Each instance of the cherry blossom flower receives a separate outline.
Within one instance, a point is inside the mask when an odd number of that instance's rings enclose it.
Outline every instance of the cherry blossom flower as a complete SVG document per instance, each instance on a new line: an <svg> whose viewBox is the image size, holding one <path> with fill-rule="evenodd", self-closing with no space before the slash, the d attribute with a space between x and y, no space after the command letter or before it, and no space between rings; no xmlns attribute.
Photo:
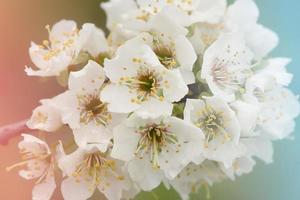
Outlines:
<svg viewBox="0 0 300 200"><path fill-rule="evenodd" d="M230 179L235 180L235 176L240 176L251 172L256 163L256 162L254 158L258 158L268 164L272 163L273 161L273 149L271 141L267 139L265 139L261 137L252 137L248 138L242 138L239 143L243 144L246 148L246 150L244 155L235 159L232 166L233 167L227 168L222 164L219 165L222 170Z"/></svg>
<svg viewBox="0 0 300 200"><path fill-rule="evenodd" d="M164 179L173 179L185 166L191 162L200 163L203 161L202 153L203 141L203 134L198 128L184 121L174 117L166 116L162 116L154 118L149 117L145 118L134 114L128 119L114 129L114 144L112 152L112 157L128 162L128 170L131 177L143 190L151 190L160 184Z"/></svg>
<svg viewBox="0 0 300 200"><path fill-rule="evenodd" d="M257 23L259 15L259 12L255 2L252 0L236 0L232 5L228 6L228 9L223 14L222 18L218 21L206 23L201 22L193 24L190 29L191 31L190 35L191 35L190 39L194 47L198 54L203 55L206 49L218 39L220 35L228 33L237 32L243 35L245 39L246 44L253 53L256 60L260 60L268 55L278 44L279 39L276 33L260 24Z"/></svg>
<svg viewBox="0 0 300 200"><path fill-rule="evenodd" d="M246 46L242 36L233 32L232 34L224 34L206 50L203 59L203 63L201 73L201 78L206 81L212 93L221 97L228 101L233 101L237 92L243 91L245 83L252 74L251 67L252 69L252 63L253 55L251 51Z"/></svg>
<svg viewBox="0 0 300 200"><path fill-rule="evenodd" d="M106 59L104 66L104 70L111 83L104 88L101 93L101 100L106 103L108 103L108 110L112 112L127 113L134 111L139 113L155 115L164 114L171 114L173 106L171 102L179 101L187 94L188 90L178 70L168 70L162 65L150 47L135 40L131 40L119 48L114 58L110 60Z"/></svg>
<svg viewBox="0 0 300 200"><path fill-rule="evenodd" d="M139 40L144 43L151 47L151 48L158 58L161 64L166 68L171 70L174 69L179 69L183 78L188 85L195 82L193 71L192 71L194 63L196 62L197 57L192 45L186 37L187 30L182 27L178 25L169 17L164 14L158 14L150 20L148 25L147 32L141 33L138 37L132 40Z"/></svg>
<svg viewBox="0 0 300 200"><path fill-rule="evenodd" d="M186 166L176 178L170 181L170 183L175 190L179 193L180 197L184 200L188 200L189 198L189 194L194 193L196 193L200 188L204 186L205 187L211 186L215 183L219 182L223 180L227 177L225 173L222 171L217 162L205 160L202 164L198 165L192 163Z"/></svg>
<svg viewBox="0 0 300 200"><path fill-rule="evenodd" d="M105 195L108 200L121 200L123 191L129 190L131 182L126 178L126 174L123 170L121 161L116 160L110 157L108 152L103 152L93 145L88 145L84 147L81 147L72 153L67 155L64 152L62 145L60 145L58 149L61 155L58 161L59 166L66 176L66 177L62 182L61 189L64 199L69 200L83 200L87 199L92 196L96 189Z"/></svg>
<svg viewBox="0 0 300 200"><path fill-rule="evenodd" d="M266 83L262 84L258 82L251 82L258 85L250 90L245 95L245 98L249 101L253 101L257 103L260 107L260 112L258 116L257 126L256 128L269 136L274 139L281 139L287 137L291 134L294 129L295 125L294 119L298 116L300 112L300 108L297 95L296 96L290 91L286 88L274 85L272 86Z"/></svg>
<svg viewBox="0 0 300 200"><path fill-rule="evenodd" d="M108 51L108 45L103 32L92 24L84 24L81 30L78 30L77 26L75 22L70 20L62 20L57 23L50 29L49 25L45 26L49 33L49 40L44 40L42 45L38 45L32 42L29 51L30 56L32 61L36 66L39 70L34 70L31 68L26 67L25 72L30 76L58 76L64 71L68 69L71 65L75 65L79 63L86 62L86 58L82 56L82 52L88 53L92 57L96 60L99 55L101 58L101 53L104 53ZM102 45L96 45L95 41L99 42Z"/></svg>
<svg viewBox="0 0 300 200"><path fill-rule="evenodd" d="M125 24L125 26L142 26L154 16L159 13L165 13L172 18L179 24L184 26L188 26L196 22L207 22L214 23L220 20L224 13L226 9L227 4L225 0L181 0L158 0L160 1L152 0L139 0L135 1L131 0L127 0L125 2L118 0L113 0L108 2L101 4L103 9L105 10L108 17L107 26L109 28L112 30L118 24Z"/></svg>
<svg viewBox="0 0 300 200"><path fill-rule="evenodd" d="M26 134L22 134L23 139L18 146L22 155L22 161L7 168L8 171L16 167L22 166L26 166L27 169L20 170L19 175L25 179L29 180L36 179L36 181L32 193L32 200L49 200L51 197L56 187L54 175L54 158L47 144L43 141L33 136Z"/></svg>
<svg viewBox="0 0 300 200"><path fill-rule="evenodd" d="M70 73L69 82L69 90L60 95L60 108L63 122L67 124L73 129L74 138L78 146L84 146L88 143L92 143L97 144L100 149L105 152L112 136L112 127L121 119L120 115L108 112L108 104L100 100L100 93L105 83L106 78L102 67L95 62L90 60L86 66L80 71Z"/></svg>
<svg viewBox="0 0 300 200"><path fill-rule="evenodd" d="M232 165L233 160L243 154L244 150L243 146L239 145L240 133L240 126L237 118L234 112L228 105L224 100L219 97L208 97L203 100L199 100L188 99L186 105L184 113L184 119L187 121L192 123L198 127L202 131L205 136L205 141L203 144L203 154L205 158L223 163L227 167L233 166Z"/></svg>
<svg viewBox="0 0 300 200"><path fill-rule="evenodd" d="M27 123L27 126L32 129L37 129L49 132L53 132L57 130L63 126L63 124L61 118L61 114L58 108L57 107L59 97L53 97L55 98L41 100L41 105L34 109L32 115L30 119Z"/></svg>

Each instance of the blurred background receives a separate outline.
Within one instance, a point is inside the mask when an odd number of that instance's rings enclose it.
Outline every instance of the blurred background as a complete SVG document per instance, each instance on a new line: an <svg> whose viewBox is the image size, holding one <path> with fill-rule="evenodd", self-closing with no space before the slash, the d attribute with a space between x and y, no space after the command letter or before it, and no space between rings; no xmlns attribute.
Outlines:
<svg viewBox="0 0 300 200"><path fill-rule="evenodd" d="M28 118L33 108L37 106L39 99L51 97L63 90L54 80L43 80L25 76L24 66L30 63L28 52L30 41L40 42L48 36L44 28L47 23L51 25L62 18L75 20L80 24L90 21L103 29L105 24L105 15L99 7L100 0L0 0L0 126L12 122ZM274 165L266 165L259 163L251 174L240 177L235 182L226 181L211 188L211 200L300 200L300 127L298 122L294 140L280 141L275 143ZM279 0L256 0L261 12L260 22L276 31L282 39L278 48L273 52L271 56L284 56L294 58L288 68L295 76L291 88L295 93L300 94L300 28L299 24L300 18L300 0L283 1ZM6 146L0 146L0 199L15 200L31 200L31 189L34 182L29 182L20 178L16 171L6 172L5 168L20 159L18 154L17 143L22 138L16 137ZM179 199L175 192L160 188L151 193L144 193L138 196L139 200L146 200L157 199L155 195L162 199ZM193 195L192 199L206 199L203 191L196 195ZM59 190L52 199L56 200L62 199Z"/></svg>

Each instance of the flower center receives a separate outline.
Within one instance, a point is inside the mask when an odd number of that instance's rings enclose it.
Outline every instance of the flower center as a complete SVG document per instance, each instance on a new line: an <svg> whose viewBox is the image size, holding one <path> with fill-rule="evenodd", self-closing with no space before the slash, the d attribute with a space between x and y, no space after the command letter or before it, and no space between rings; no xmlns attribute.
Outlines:
<svg viewBox="0 0 300 200"><path fill-rule="evenodd" d="M139 89L142 91L147 93L151 93L151 92L156 86L156 81L155 77L154 77L150 74L141 74L138 78L139 82L140 80Z"/></svg>
<svg viewBox="0 0 300 200"><path fill-rule="evenodd" d="M160 167L158 157L159 153L161 153L164 147L165 147L169 144L176 144L178 143L177 136L172 133L168 130L169 126L165 125L162 121L160 124L154 124L148 125L144 127L140 127L138 131L137 131L141 136L136 149L136 155L140 154L139 155L142 160L144 154L146 153L146 154L150 153L150 158L152 165L155 169Z"/></svg>
<svg viewBox="0 0 300 200"><path fill-rule="evenodd" d="M238 91L242 91L243 89L244 83L251 73L251 70L235 68L235 66L233 65L239 64L232 61L227 61L216 59L216 60L213 66L212 65L211 73L213 80L216 84L223 89L227 88L233 90Z"/></svg>
<svg viewBox="0 0 300 200"><path fill-rule="evenodd" d="M227 68L225 64L217 61L215 65L213 65L212 70L212 74L214 82L218 84L219 86L224 87L229 83L231 78L230 74L227 70Z"/></svg>
<svg viewBox="0 0 300 200"><path fill-rule="evenodd" d="M118 180L123 180L124 178L123 176L119 176L116 172L116 166L115 161L107 159L103 153L99 152L94 152L92 153L86 154L84 158L80 164L76 166L76 169L72 175L77 180L75 181L80 182L82 179L91 183L90 188L90 190L92 190L100 184L100 178L106 176L111 175L115 176Z"/></svg>
<svg viewBox="0 0 300 200"><path fill-rule="evenodd" d="M224 122L223 116L222 113L218 113L211 108L211 107L207 105L201 110L200 110L198 114L199 116L198 120L195 123L196 126L200 128L205 136L206 140L206 144L205 145L207 146L209 142L210 142L221 135L222 135L226 138L224 139L229 139L230 137L226 130L223 128Z"/></svg>
<svg viewBox="0 0 300 200"><path fill-rule="evenodd" d="M140 103L147 100L151 97L154 97L160 100L163 100L163 96L161 86L162 78L159 72L154 71L156 70L151 70L147 68L143 67L141 67L138 71L136 77L122 77L120 80L120 84L128 86L131 90L132 93L134 91L137 95L135 99L132 99L132 102L139 103Z"/></svg>
<svg viewBox="0 0 300 200"><path fill-rule="evenodd" d="M165 46L161 44L156 44L153 50L154 52L157 56L162 65L163 65L168 69L172 69L176 67L177 65L176 59L175 58L175 54L173 50L169 47Z"/></svg>
<svg viewBox="0 0 300 200"><path fill-rule="evenodd" d="M44 40L42 45L38 46L43 50L47 50L45 54L43 55L43 59L46 61L48 61L54 57L58 56L62 51L68 50L74 45L75 41L75 40L79 35L79 31L78 29L74 29L73 31L67 32L62 33L62 38L56 39L58 38L50 38L50 40ZM51 34L50 26L46 25L46 27L45 27L49 34L50 36Z"/></svg>
<svg viewBox="0 0 300 200"><path fill-rule="evenodd" d="M92 121L95 121L97 125L101 125L106 126L109 122L111 119L111 115L108 111L107 106L107 104L102 102L97 94L88 94L90 95L86 95L78 96L79 106L81 111L80 114L80 122L86 124L87 124Z"/></svg>

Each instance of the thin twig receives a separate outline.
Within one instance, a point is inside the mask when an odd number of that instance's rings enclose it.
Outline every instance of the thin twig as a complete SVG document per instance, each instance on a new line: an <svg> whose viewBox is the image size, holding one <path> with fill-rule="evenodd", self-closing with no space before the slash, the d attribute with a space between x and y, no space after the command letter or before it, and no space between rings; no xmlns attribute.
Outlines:
<svg viewBox="0 0 300 200"><path fill-rule="evenodd" d="M18 136L23 133L32 130L27 127L26 122L29 120L24 120L19 122L11 124L1 127L0 128L0 145L6 145L11 138Z"/></svg>

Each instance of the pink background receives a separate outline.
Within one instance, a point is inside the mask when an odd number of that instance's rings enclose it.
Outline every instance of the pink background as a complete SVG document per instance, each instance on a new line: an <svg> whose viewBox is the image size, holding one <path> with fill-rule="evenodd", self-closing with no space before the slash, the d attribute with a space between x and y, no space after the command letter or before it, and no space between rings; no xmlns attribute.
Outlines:
<svg viewBox="0 0 300 200"><path fill-rule="evenodd" d="M31 41L39 42L47 38L47 33L44 28L47 23L51 25L62 18L73 19L79 23L88 22L98 22L98 26L103 26L104 18L103 12L99 8L99 0L89 0L89 1L75 0L8 0L10 1L0 0L0 96L0 125L1 125L28 118L31 114L32 109L38 105L39 99L45 98L53 96L63 89L56 84L55 80L44 80L26 76L24 70L24 65L31 65L28 53L28 48ZM34 182L29 182L19 177L17 173L17 169L7 173L5 169L8 166L18 161L20 158L18 153L17 144L21 137L17 137L10 141L9 145L0 147L0 199L3 200L31 199L31 189ZM54 199L60 199L57 195Z"/></svg>

